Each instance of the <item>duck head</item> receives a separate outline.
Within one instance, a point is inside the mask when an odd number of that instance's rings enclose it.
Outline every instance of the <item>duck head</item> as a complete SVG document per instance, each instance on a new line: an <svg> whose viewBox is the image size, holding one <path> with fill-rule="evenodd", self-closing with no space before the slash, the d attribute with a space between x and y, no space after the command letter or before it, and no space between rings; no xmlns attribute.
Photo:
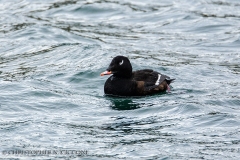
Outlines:
<svg viewBox="0 0 240 160"><path fill-rule="evenodd" d="M105 72L103 72L100 74L101 76L113 74L115 77L130 78L132 75L132 66L128 58L123 56L117 56L113 58L109 66Z"/></svg>

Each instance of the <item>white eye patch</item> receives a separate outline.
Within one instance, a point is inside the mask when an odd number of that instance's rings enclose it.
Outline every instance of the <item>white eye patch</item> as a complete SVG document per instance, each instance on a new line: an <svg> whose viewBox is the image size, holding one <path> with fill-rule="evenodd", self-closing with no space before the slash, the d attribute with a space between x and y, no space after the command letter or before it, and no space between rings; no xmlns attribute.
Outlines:
<svg viewBox="0 0 240 160"><path fill-rule="evenodd" d="M121 65L122 65L124 61L123 60L118 64Z"/></svg>

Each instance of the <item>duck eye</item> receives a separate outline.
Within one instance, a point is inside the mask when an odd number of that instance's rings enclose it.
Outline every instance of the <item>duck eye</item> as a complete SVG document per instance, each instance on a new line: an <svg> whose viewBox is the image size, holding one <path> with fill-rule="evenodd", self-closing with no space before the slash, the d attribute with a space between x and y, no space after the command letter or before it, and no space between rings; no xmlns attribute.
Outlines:
<svg viewBox="0 0 240 160"><path fill-rule="evenodd" d="M122 65L124 61L122 60L120 63L119 61L119 65Z"/></svg>

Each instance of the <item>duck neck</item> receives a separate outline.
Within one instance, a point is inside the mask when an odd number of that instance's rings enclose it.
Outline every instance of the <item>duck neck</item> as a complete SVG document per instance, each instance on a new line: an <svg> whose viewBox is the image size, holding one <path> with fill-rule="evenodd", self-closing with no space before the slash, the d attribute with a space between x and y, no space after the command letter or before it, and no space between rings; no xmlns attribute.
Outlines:
<svg viewBox="0 0 240 160"><path fill-rule="evenodd" d="M123 73L115 73L114 76L118 78L130 79L132 76L132 72L123 72L125 73L121 72Z"/></svg>

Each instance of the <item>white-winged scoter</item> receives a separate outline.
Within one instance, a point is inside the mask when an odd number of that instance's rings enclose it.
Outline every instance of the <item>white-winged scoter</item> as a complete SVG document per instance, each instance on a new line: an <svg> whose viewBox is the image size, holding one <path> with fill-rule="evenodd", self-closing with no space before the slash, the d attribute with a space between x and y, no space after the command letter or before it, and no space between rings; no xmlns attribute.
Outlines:
<svg viewBox="0 0 240 160"><path fill-rule="evenodd" d="M105 83L104 88L104 90L105 94L109 95L126 96L141 96L153 94L165 91L170 89L169 84L175 79L169 79L171 78L158 72L154 71L150 69L146 69L134 71L132 71L132 66L128 58L123 56L115 56L106 71L101 73L101 76L113 74L113 75L109 77Z"/></svg>

